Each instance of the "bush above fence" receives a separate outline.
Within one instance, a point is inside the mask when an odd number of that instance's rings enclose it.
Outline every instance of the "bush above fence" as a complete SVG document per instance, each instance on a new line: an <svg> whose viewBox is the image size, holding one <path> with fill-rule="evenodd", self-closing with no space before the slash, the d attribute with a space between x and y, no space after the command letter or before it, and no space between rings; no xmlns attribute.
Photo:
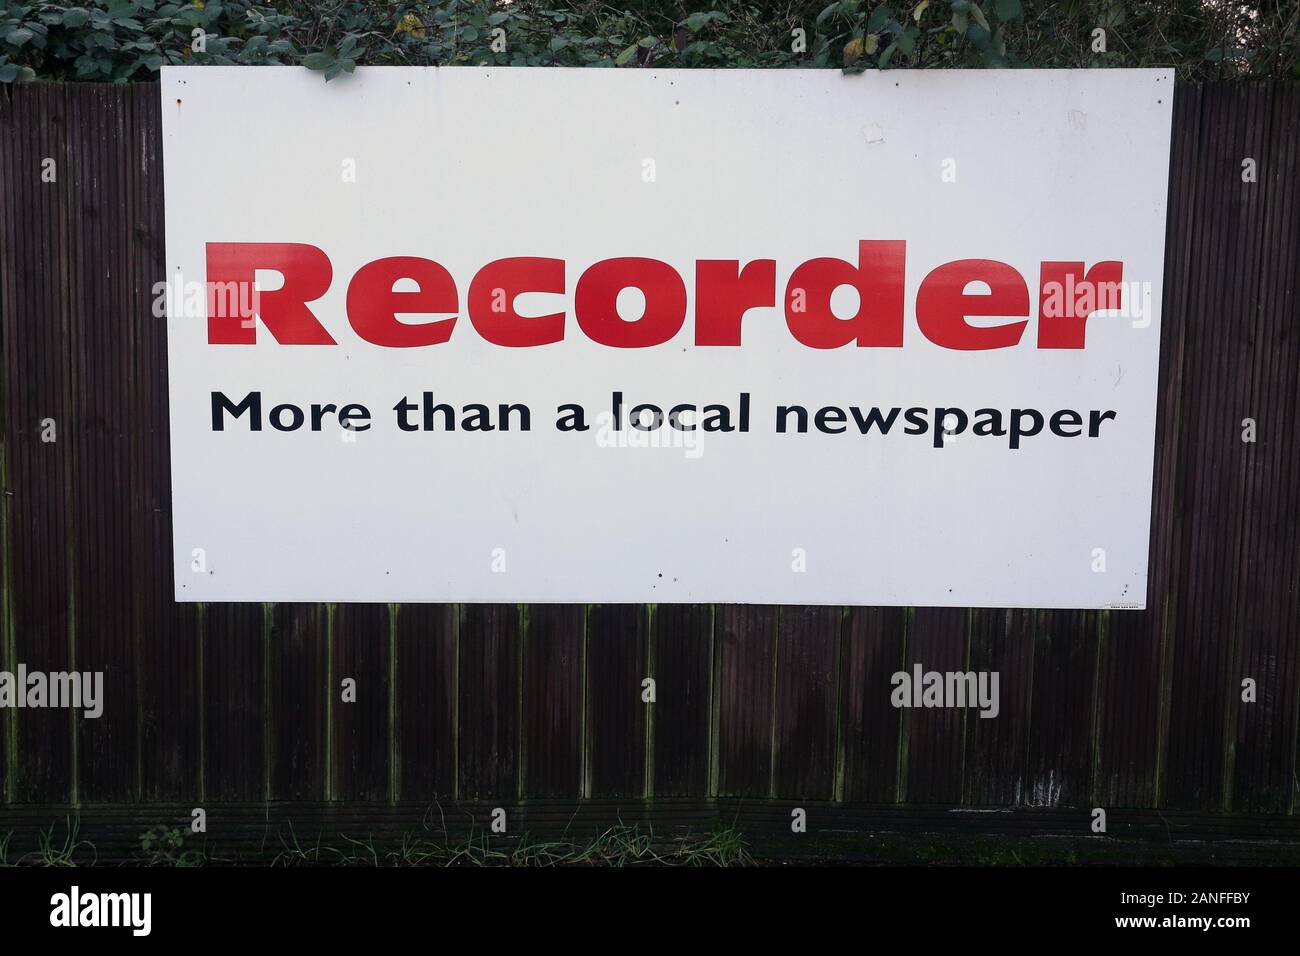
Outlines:
<svg viewBox="0 0 1300 956"><path fill-rule="evenodd" d="M160 3L155 0L110 0L74 5L0 1L0 82L46 79L126 82L152 79L163 64L302 64L332 78L363 64L655 67L839 67L848 69L962 67L1176 67L1184 79L1300 76L1300 5L1279 0L1252 5L1189 0L1123 0L1023 5L1020 0L944 0L883 4L857 0L792 0L778 5L736 0L627 0L615 5L570 0L449 0L439 3L344 2L325 7L295 0Z"/></svg>

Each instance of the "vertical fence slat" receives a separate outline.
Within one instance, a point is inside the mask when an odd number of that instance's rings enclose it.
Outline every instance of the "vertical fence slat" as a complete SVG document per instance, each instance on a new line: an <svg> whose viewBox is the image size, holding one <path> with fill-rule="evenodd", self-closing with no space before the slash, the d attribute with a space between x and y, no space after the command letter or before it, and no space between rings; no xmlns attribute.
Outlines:
<svg viewBox="0 0 1300 956"><path fill-rule="evenodd" d="M1241 509L1239 465L1242 456L1240 382L1245 373L1243 315L1234 269L1243 215L1238 196L1241 177L1240 137L1244 121L1237 92L1224 86L1205 90L1201 120L1205 131L1195 198L1214 227L1198 229L1194 293L1188 315L1188 357L1192 363L1181 468L1187 528L1177 641L1173 661L1171 726L1198 726L1197 735L1175 734L1170 737L1168 803L1175 808L1221 809L1225 798L1227 711L1233 684L1231 669L1236 633L1236 548Z"/></svg>
<svg viewBox="0 0 1300 956"><path fill-rule="evenodd" d="M68 173L72 213L69 230L72 276L70 312L73 402L69 439L75 442L73 476L75 652L77 671L103 674L102 714L96 719L76 713L78 733L79 793L87 803L127 802L136 790L137 698L132 610L136 586L131 551L131 504L128 384L134 356L132 287L134 283L126 258L131 221L126 206L126 173L131 167L128 101L112 88L95 84L68 97L73 159Z"/></svg>
<svg viewBox="0 0 1300 956"><path fill-rule="evenodd" d="M1300 100L1295 87L1263 86L1250 90L1250 98L1268 122L1266 139L1262 131L1248 138L1242 151L1258 161L1258 182L1239 187L1252 200L1254 249L1254 291L1246 305L1253 318L1251 390L1241 415L1257 419L1256 443L1241 446L1247 507L1238 574L1240 650L1231 712L1235 723L1232 809L1283 812L1290 808L1296 741L1297 699L1300 694L1300 557L1300 481L1285 478L1300 474L1300 334L1300 301L1296 278L1300 268ZM1240 683L1244 677L1256 681L1256 700L1242 701Z"/></svg>
<svg viewBox="0 0 1300 956"><path fill-rule="evenodd" d="M9 92L5 110L6 127L0 148L6 152L5 217L0 259L6 279L4 322L7 454L11 575L8 670L64 671L71 668L71 503L67 490L73 452L68 317L70 308L65 227L70 217L68 115L62 86L43 85ZM73 717L66 710L26 709L6 713L7 732L14 748L11 801L24 803L66 803L74 798ZM52 419L60 441L44 442L42 420ZM48 168L54 181L42 180Z"/></svg>
<svg viewBox="0 0 1300 956"><path fill-rule="evenodd" d="M271 799L307 801L324 799L327 791L326 770L329 763L326 750L327 724L324 715L329 712L331 694L337 700L337 693L330 683L328 628L328 609L321 604L279 604L270 609L271 621L266 650L269 686L265 690L269 703L267 739Z"/></svg>
<svg viewBox="0 0 1300 956"><path fill-rule="evenodd" d="M776 660L774 791L776 798L828 800L834 796L837 749L841 639L844 611L841 607L787 607L779 608Z"/></svg>
<svg viewBox="0 0 1300 956"><path fill-rule="evenodd" d="M841 721L844 752L844 775L841 798L846 802L892 803L899 799L899 761L903 712L891 705L891 676L904 667L907 611L902 608L859 607L850 609L846 619L843 647L844 714Z"/></svg>
<svg viewBox="0 0 1300 956"><path fill-rule="evenodd" d="M640 798L646 791L646 729L654 705L643 701L642 680L648 676L649 630L647 608L641 605L595 605L588 609L586 669L588 785L583 792L597 798Z"/></svg>
<svg viewBox="0 0 1300 956"><path fill-rule="evenodd" d="M268 744L265 724L263 671L266 640L263 607L253 604L211 604L204 607L203 629L204 791L207 801L253 802L264 799L264 777Z"/></svg>
<svg viewBox="0 0 1300 956"><path fill-rule="evenodd" d="M960 803L962 790L963 727L968 712L958 708L914 706L903 710L904 738L904 793L908 803ZM969 611L961 608L916 608L908 634L906 663L902 669L912 678L918 664L923 672L961 672L966 670L969 636ZM913 696L921 692L913 680Z"/></svg>
<svg viewBox="0 0 1300 956"><path fill-rule="evenodd" d="M718 610L719 673L718 690L718 795L767 797L771 792L772 776L777 608L766 606L723 605Z"/></svg>
<svg viewBox="0 0 1300 956"><path fill-rule="evenodd" d="M331 684L333 724L331 765L333 769L333 799L381 802L389 799L391 780L389 775L390 679L389 659L390 613L387 604L348 604L336 606L333 636L333 678ZM345 691L344 681L354 681Z"/></svg>
<svg viewBox="0 0 1300 956"><path fill-rule="evenodd" d="M515 798L518 789L520 758L521 667L522 613L517 605L462 605L459 610L458 738L458 797L462 799Z"/></svg>
<svg viewBox="0 0 1300 956"><path fill-rule="evenodd" d="M397 769L395 790L399 799L432 802L452 799L456 793L458 608L451 604L405 604L398 609L396 639L396 699Z"/></svg>
<svg viewBox="0 0 1300 956"><path fill-rule="evenodd" d="M1239 426L1246 417L1261 419L1261 411L1252 401L1257 357L1262 343L1258 302L1262 232L1265 224L1267 181L1246 182L1240 172L1246 157L1273 162L1267 151L1271 119L1263 101L1252 85L1238 85L1234 90L1234 107L1239 121L1234 125L1232 142L1238 155L1235 195L1230 197L1241 214L1229 268L1228 298L1234 303L1236 314L1231 316L1233 346L1230 403ZM1231 685L1240 683L1250 614L1248 597L1258 597L1242 575L1253 506L1249 476L1258 461L1258 435L1255 443L1240 442L1240 432L1236 433L1236 456L1226 456L1232 467L1233 512L1232 543L1224 572L1231 590L1230 635L1225 677L1228 694L1224 707L1223 765L1220 803L1225 811L1233 806L1237 755L1235 745L1241 713L1240 701L1232 700Z"/></svg>
<svg viewBox="0 0 1300 956"><path fill-rule="evenodd" d="M1034 615L1032 611L1013 609L983 609L974 612L971 627L969 670L977 672L996 672L998 676L998 711L995 717L981 717L978 707L967 713L966 722L964 803L979 806L1017 806L1025 802L1026 746L1030 725L1030 697L1034 651Z"/></svg>
<svg viewBox="0 0 1300 956"><path fill-rule="evenodd" d="M1089 801L1093 774L1093 742L1092 711L1097 663L1099 615L1097 611L1039 611L1036 615L1026 798L1028 805L1047 807L1082 807Z"/></svg>
<svg viewBox="0 0 1300 956"><path fill-rule="evenodd" d="M582 794L583 774L582 760L583 718L582 669L586 619L585 605L529 605L523 649L522 725L524 729L523 755L525 792L526 796L548 798L578 797Z"/></svg>
<svg viewBox="0 0 1300 956"><path fill-rule="evenodd" d="M126 244L132 253L134 288L129 302L136 346L130 379L132 462L132 550L135 587L134 621L139 720L138 772L143 800L197 799L200 775L199 760L198 626L195 604L175 602L172 559L171 498L166 361L166 319L153 311L154 285L166 279L163 227L161 132L158 95L151 86L128 87L135 118L127 161L133 171L133 213Z"/></svg>
<svg viewBox="0 0 1300 956"><path fill-rule="evenodd" d="M696 796L708 793L712 720L714 607L710 605L657 605L652 616L653 647L651 676L656 680L658 697L653 707L653 747L652 794L658 796Z"/></svg>
<svg viewBox="0 0 1300 956"><path fill-rule="evenodd" d="M7 267L7 257L0 255L0 369L4 374L0 379L0 668L12 673L17 661L11 661L11 613L13 566L10 550L11 499L9 475L11 450L8 390L4 383L10 380L8 330L6 302L12 298L14 278ZM17 728L11 724L10 709L0 710L0 806L11 802L16 753L9 736ZM9 87L0 91L0 184L11 183L12 144L17 138L12 112L12 97ZM7 246L11 236L9 189L0 188L0 248Z"/></svg>

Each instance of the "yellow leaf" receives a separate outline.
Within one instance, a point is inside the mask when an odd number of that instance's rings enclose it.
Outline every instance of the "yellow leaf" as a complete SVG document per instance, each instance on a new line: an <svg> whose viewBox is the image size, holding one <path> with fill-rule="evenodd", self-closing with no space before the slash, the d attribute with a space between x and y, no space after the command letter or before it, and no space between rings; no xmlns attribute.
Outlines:
<svg viewBox="0 0 1300 956"><path fill-rule="evenodd" d="M845 46L843 53L843 59L846 66L865 55L875 54L879 48L879 37L875 34L869 34L865 38L859 37L851 39Z"/></svg>
<svg viewBox="0 0 1300 956"><path fill-rule="evenodd" d="M930 0L922 0L913 11L912 17L918 24L929 4Z"/></svg>
<svg viewBox="0 0 1300 956"><path fill-rule="evenodd" d="M401 18L396 29L396 33L408 33L418 38L424 38L426 33L422 23L418 17L412 13L408 13Z"/></svg>

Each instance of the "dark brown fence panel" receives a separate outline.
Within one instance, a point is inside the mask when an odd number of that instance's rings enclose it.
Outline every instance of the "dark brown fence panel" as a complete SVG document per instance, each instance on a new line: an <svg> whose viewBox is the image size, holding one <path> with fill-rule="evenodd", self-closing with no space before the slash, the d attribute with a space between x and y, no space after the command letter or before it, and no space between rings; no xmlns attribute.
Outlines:
<svg viewBox="0 0 1300 956"><path fill-rule="evenodd" d="M656 680L657 695L651 728L653 756L651 795L682 797L709 794L714 719L713 698L715 608L711 605L658 605L652 609L652 644L650 676Z"/></svg>
<svg viewBox="0 0 1300 956"><path fill-rule="evenodd" d="M847 802L892 803L901 799L900 759L903 712L891 705L891 676L905 666L908 611L902 608L850 608L848 614L843 650L843 718L841 734L845 755L841 798Z"/></svg>
<svg viewBox="0 0 1300 956"><path fill-rule="evenodd" d="M0 147L4 152L2 271L4 278L4 363L8 581L8 670L66 671L72 669L75 610L72 599L74 497L71 487L78 424L72 415L73 368L69 232L80 225L70 185L74 141L83 134L71 127L64 87L39 85L12 96L0 96ZM19 803L65 803L77 798L76 723L79 717L67 709L8 710L10 800ZM58 440L43 441L43 433Z"/></svg>
<svg viewBox="0 0 1300 956"><path fill-rule="evenodd" d="M587 609L581 605L532 605L527 608L522 654L522 745L525 795L532 797L580 797L584 778L583 723L584 716L582 680Z"/></svg>
<svg viewBox="0 0 1300 956"><path fill-rule="evenodd" d="M1098 672L1099 688L1105 689L1096 702L1093 772L1093 803L1105 807L1150 807L1155 802L1160 733L1160 685L1161 619L1153 597L1151 607L1141 612L1115 612L1103 616Z"/></svg>
<svg viewBox="0 0 1300 956"><path fill-rule="evenodd" d="M333 785L330 791L334 799L378 802L390 799L392 789L390 776L392 740L390 663L394 638L388 605L380 604L350 604L333 607L332 753Z"/></svg>
<svg viewBox="0 0 1300 956"><path fill-rule="evenodd" d="M198 794L201 772L199 762L200 717L198 608L193 604L177 604L172 598L172 532L170 516L171 479L168 429L165 319L153 310L154 284L164 277L158 265L164 261L163 198L154 178L162 160L157 121L159 105L156 90L145 85L127 88L134 120L127 124L127 166L133 170L133 216L129 224L131 241L122 243L131 251L134 291L127 306L135 341L134 360L130 369L131 407L128 431L132 445L134 518L131 523L134 580L133 611L139 717L141 797L146 800L194 800Z"/></svg>
<svg viewBox="0 0 1300 956"><path fill-rule="evenodd" d="M650 675L648 608L636 605L598 605L588 608L585 676L587 777L584 793L591 797L639 798L645 795L647 783L647 735L650 730L654 705L643 700L643 680Z"/></svg>
<svg viewBox="0 0 1300 956"><path fill-rule="evenodd" d="M11 615L13 568L9 549L11 513L10 502L11 435L8 404L8 389L0 386L0 485L0 667L12 672L17 665L11 645L12 634ZM0 711L0 804L12 802L13 797L15 750L10 738L17 730L9 710ZM8 364L9 349L6 345L6 295L12 295L13 276L9 274L7 257L0 257L0 368L7 379L13 373ZM12 203L0 200L0 248L11 242L11 228L7 215L12 209ZM14 149L0 149L0 184L13 182L10 162ZM8 138L16 138L11 114L4 100L0 102L0 129Z"/></svg>
<svg viewBox="0 0 1300 956"><path fill-rule="evenodd" d="M1243 243L1254 223L1246 208L1251 193L1240 177L1248 118L1241 88L1222 87L1205 90L1202 105L1203 140L1197 187L1199 266L1191 277L1192 299L1186 316L1189 358L1200 367L1193 375L1199 386L1184 409L1185 457L1180 471L1194 520L1184 545L1182 590L1174 664L1173 718L1175 725L1197 723L1202 741L1180 734L1171 739L1168 803L1173 807L1227 807L1226 776L1230 769L1224 744L1231 729L1227 721L1235 680L1233 658L1237 640L1235 610L1240 600L1235 572L1243 502L1239 475L1248 446L1242 442L1242 393L1248 376L1249 332L1243 306L1249 270L1242 271Z"/></svg>
<svg viewBox="0 0 1300 956"><path fill-rule="evenodd" d="M964 723L969 711L950 707L911 706L903 709L902 782L905 802L928 804L956 804L961 802ZM966 671L970 611L959 608L916 608L908 629L904 671L913 678L919 665L923 672ZM913 679L911 686L913 701L920 690Z"/></svg>
<svg viewBox="0 0 1300 956"><path fill-rule="evenodd" d="M458 798L467 799L498 797L507 799L519 795L522 724L522 662L523 608L512 605L461 605L458 629L459 676L458 681Z"/></svg>
<svg viewBox="0 0 1300 956"><path fill-rule="evenodd" d="M977 807L1145 808L1295 812L1300 686L1300 88L1293 84L1180 86L1175 99L1147 612L702 606L192 605L173 601L165 323L153 313L154 284L165 279L158 88L44 84L0 88L0 574L0 668L103 670L105 712L95 720L61 709L0 710L0 803L48 806L169 802L492 802L504 805L713 797ZM922 669L998 672L1000 713L891 705L892 675ZM1242 160L1254 159L1259 181L1243 181ZM356 703L342 700L343 679L356 680ZM642 700L644 678L655 680L655 702ZM198 574L221 563L200 550ZM1243 419L1255 421L1255 442L1243 441ZM1255 700L1242 700L1244 679L1255 681Z"/></svg>
<svg viewBox="0 0 1300 956"><path fill-rule="evenodd" d="M978 711L969 712L966 719L963 803L978 806L1015 806L1026 802L1027 751L1030 729L1034 652L1034 611L981 609L973 613L970 636L969 657L965 670L998 673L998 714L994 717L981 717Z"/></svg>
<svg viewBox="0 0 1300 956"><path fill-rule="evenodd" d="M261 604L214 604L204 607L202 625L203 798L210 801L253 801L265 799L267 759L269 744L265 702L264 667L270 627ZM327 724L328 708L316 718Z"/></svg>
<svg viewBox="0 0 1300 956"><path fill-rule="evenodd" d="M1255 96L1260 134L1247 143L1261 167L1252 210L1257 218L1253 261L1242 266L1252 271L1252 294L1241 310L1251 329L1250 387L1240 415L1257 419L1257 442L1243 446L1243 476L1246 513L1237 562L1239 595L1237 677L1256 680L1257 699L1252 703L1241 701L1239 681L1230 714L1236 732L1228 741L1233 757L1232 808L1246 810L1287 811L1291 803L1298 706L1300 702L1300 554L1295 530L1300 524L1300 348L1300 330L1296 323L1300 276L1300 89L1288 86L1269 98Z"/></svg>
<svg viewBox="0 0 1300 956"><path fill-rule="evenodd" d="M1095 682L1101 613L1096 611L1040 611L1036 614L1028 757L1029 774L1025 802L1034 807L1082 807L1090 804L1093 773L1093 708L1099 696Z"/></svg>
<svg viewBox="0 0 1300 956"><path fill-rule="evenodd" d="M777 628L777 608L763 606L721 606L718 613L719 677L717 688L718 710L718 795L763 797L772 795L773 733Z"/></svg>
<svg viewBox="0 0 1300 956"><path fill-rule="evenodd" d="M397 609L395 659L392 664L396 682L396 770L395 793L398 800L416 800L429 803L453 798L456 792L458 608L454 605L406 605Z"/></svg>
<svg viewBox="0 0 1300 956"><path fill-rule="evenodd" d="M331 693L337 696L329 682L329 609L320 604L281 604L272 606L266 665L269 730L267 735L270 769L270 799L303 801L324 800L327 793L327 722L320 717L329 710Z"/></svg>
<svg viewBox="0 0 1300 956"><path fill-rule="evenodd" d="M135 796L136 786L137 689L132 604L137 585L132 571L132 518L130 393L136 341L131 329L146 304L136 296L134 272L128 259L132 244L118 240L135 219L132 207L133 139L126 131L135 125L130 99L99 85L67 99L68 125L84 134L73 138L66 172L75 226L69 230L69 337L72 401L68 441L72 442L72 605L74 612L74 669L104 673L103 713L96 719L78 719L79 797L87 802L123 802Z"/></svg>
<svg viewBox="0 0 1300 956"><path fill-rule="evenodd" d="M834 793L838 757L840 650L845 615L842 607L780 607L776 641L775 674L774 793L793 799L830 800Z"/></svg>
<svg viewBox="0 0 1300 956"><path fill-rule="evenodd" d="M1187 325L1179 443L1182 453L1173 504L1180 525L1175 565L1180 568L1170 690L1170 731L1164 802L1173 807L1232 808L1238 727L1284 699L1290 703L1277 714L1294 728L1295 673L1292 662L1274 671L1281 661L1294 661L1298 596L1294 573L1273 588L1255 557L1265 542L1260 520L1274 527L1294 552L1297 524L1293 506L1288 514L1284 488L1296 485L1295 473L1272 493L1253 490L1262 460L1277 448L1293 454L1297 433L1294 417L1281 421L1294 401L1294 376L1283 371L1261 383L1257 367L1280 352L1294 356L1295 299L1295 189L1275 178L1295 153L1294 125L1279 138L1273 116L1294 94L1294 89L1224 85L1201 90L1195 162L1178 183L1191 209L1190 256L1172 271L1188 295L1176 318ZM1242 705L1243 666L1254 660L1261 699ZM1272 809L1287 810L1291 788L1273 786ZM1243 181L1243 162L1249 158L1259 166L1259 182ZM1258 628L1276 627L1261 658ZM1242 441L1245 419L1256 421L1256 441ZM1259 801L1249 775L1242 781L1247 802ZM1262 422L1273 422L1273 434L1259 431ZM1283 771L1279 765L1270 772L1276 782ZM1266 683L1270 704L1261 700ZM1176 731L1195 726L1197 734ZM1277 729L1294 741L1293 731Z"/></svg>

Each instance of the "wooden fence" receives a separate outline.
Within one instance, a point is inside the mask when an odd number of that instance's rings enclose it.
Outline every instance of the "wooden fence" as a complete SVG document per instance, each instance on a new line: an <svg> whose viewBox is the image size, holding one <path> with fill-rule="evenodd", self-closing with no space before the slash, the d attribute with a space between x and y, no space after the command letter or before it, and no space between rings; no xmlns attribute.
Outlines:
<svg viewBox="0 0 1300 956"><path fill-rule="evenodd" d="M1145 612L774 606L186 605L172 601L165 321L152 315L153 285L164 277L162 168L158 87L45 84L0 88L0 348L3 356L0 669L104 671L105 713L93 721L72 710L0 709L0 815L71 807L228 804L487 805L701 805L735 796L846 807L1143 808L1192 812L1244 811L1280 820L1296 811L1300 652L1300 93L1298 85L1179 85L1175 101L1148 608ZM999 670L1002 713L990 721L957 709L893 709L889 676L917 661L934 670ZM358 680L357 703L339 701L342 678ZM656 678L657 702L642 703L643 677ZM1243 182L1243 159L1254 159L1258 181ZM1257 682L1256 701L1242 701L1245 677ZM1256 441L1242 441L1245 418L1256 420Z"/></svg>

